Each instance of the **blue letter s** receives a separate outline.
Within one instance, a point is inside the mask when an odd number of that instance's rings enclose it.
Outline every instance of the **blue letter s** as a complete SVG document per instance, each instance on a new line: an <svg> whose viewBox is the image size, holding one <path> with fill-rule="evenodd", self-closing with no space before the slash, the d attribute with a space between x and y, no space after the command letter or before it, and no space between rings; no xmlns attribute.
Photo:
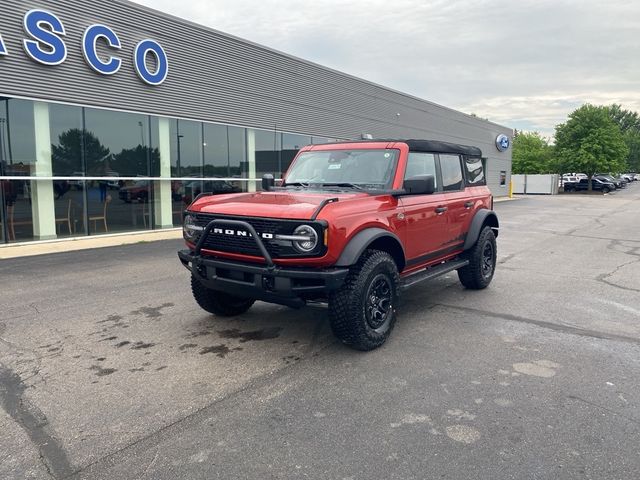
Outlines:
<svg viewBox="0 0 640 480"><path fill-rule="evenodd" d="M65 61L67 54L66 46L62 40L58 35L65 35L65 30L61 21L52 13L42 10L31 10L24 15L24 26L25 32L35 40L23 40L24 48L26 52L33 60L46 65L58 65Z"/></svg>
<svg viewBox="0 0 640 480"><path fill-rule="evenodd" d="M0 55L8 55L8 52L6 48L1 35L0 36Z"/></svg>
<svg viewBox="0 0 640 480"><path fill-rule="evenodd" d="M82 46L84 55L87 62L90 67L99 73L106 75L111 75L117 73L121 66L121 60L117 57L111 57L105 62L100 59L97 54L97 42L99 38L104 38L108 46L115 49L120 49L121 45L117 35L109 28L103 25L96 24L88 27L85 31L83 38Z"/></svg>

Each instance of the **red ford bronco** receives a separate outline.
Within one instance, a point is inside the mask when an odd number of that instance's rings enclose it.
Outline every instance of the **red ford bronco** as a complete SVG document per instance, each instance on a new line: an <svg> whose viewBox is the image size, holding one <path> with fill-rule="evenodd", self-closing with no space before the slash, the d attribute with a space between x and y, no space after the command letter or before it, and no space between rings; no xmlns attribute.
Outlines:
<svg viewBox="0 0 640 480"><path fill-rule="evenodd" d="M184 236L188 249L178 252L180 260L191 272L191 285L195 300L203 309L216 315L230 316L244 313L258 300L299 308L309 301L328 302L329 319L334 334L345 343L358 350L371 350L383 344L394 326L399 291L425 280L456 270L462 284L469 289L484 289L492 280L497 259L496 240L499 225L490 191L486 185L481 152L478 148L428 140L376 140L307 146L300 150L278 187L270 174L262 178L262 192L199 196L185 211Z"/></svg>

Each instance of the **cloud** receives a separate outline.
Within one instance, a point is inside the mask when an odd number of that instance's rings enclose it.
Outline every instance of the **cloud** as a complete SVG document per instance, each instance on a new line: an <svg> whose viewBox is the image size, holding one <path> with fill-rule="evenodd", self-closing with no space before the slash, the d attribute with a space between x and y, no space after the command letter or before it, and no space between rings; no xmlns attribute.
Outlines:
<svg viewBox="0 0 640 480"><path fill-rule="evenodd" d="M640 64L636 59L640 4L627 0L594 1L544 0L439 0L353 1L322 0L303 2L287 0L195 0L184 2L164 0L135 0L140 3L344 72L438 103L486 118L514 128L530 128L551 136L556 124L564 121L568 113L585 102L600 104L620 103L626 108L640 111L640 96L637 92Z"/></svg>

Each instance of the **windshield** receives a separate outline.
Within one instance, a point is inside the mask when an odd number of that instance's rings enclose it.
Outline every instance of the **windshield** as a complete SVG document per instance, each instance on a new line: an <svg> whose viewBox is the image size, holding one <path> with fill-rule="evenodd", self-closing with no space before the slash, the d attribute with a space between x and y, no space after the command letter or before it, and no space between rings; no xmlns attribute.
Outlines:
<svg viewBox="0 0 640 480"><path fill-rule="evenodd" d="M359 150L340 150L303 152L297 159L286 177L284 185L312 186L318 188L334 186L344 188L350 187L364 189L386 189L391 188L399 151L394 149L363 149Z"/></svg>

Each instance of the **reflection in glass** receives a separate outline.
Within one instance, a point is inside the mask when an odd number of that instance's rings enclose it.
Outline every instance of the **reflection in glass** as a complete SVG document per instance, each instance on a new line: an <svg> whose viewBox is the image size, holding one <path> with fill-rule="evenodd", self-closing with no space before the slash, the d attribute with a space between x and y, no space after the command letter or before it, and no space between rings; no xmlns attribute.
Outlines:
<svg viewBox="0 0 640 480"><path fill-rule="evenodd" d="M233 177L248 178L248 167L246 149L246 130L243 128L229 126L227 130L228 134L229 156L229 176Z"/></svg>
<svg viewBox="0 0 640 480"><path fill-rule="evenodd" d="M255 145L256 177L260 178L266 173L277 175L281 171L280 140L279 135L272 131L259 130L255 130Z"/></svg>
<svg viewBox="0 0 640 480"><path fill-rule="evenodd" d="M30 175L33 171L36 157L35 150L34 107L32 101L15 99L1 99L0 107L0 175L15 176Z"/></svg>
<svg viewBox="0 0 640 480"><path fill-rule="evenodd" d="M282 147L280 171L277 173L283 173L287 170L298 151L303 147L312 143L310 136L288 134L282 133Z"/></svg>
<svg viewBox="0 0 640 480"><path fill-rule="evenodd" d="M202 177L202 151L203 147L202 132L202 126L200 122L187 121L183 120L171 120L170 125L171 167L171 177L186 177L190 176L197 177Z"/></svg>
<svg viewBox="0 0 640 480"><path fill-rule="evenodd" d="M49 104L49 114L50 136L52 144L52 171L54 176L84 176L83 155L83 131L82 108L64 105L54 104ZM56 196L59 197L60 189L56 190Z"/></svg>
<svg viewBox="0 0 640 480"><path fill-rule="evenodd" d="M33 221L31 204L32 182L19 180L3 180L1 184L3 213L3 221L2 228L4 232L3 236L10 242L31 240L34 238L33 231Z"/></svg>

